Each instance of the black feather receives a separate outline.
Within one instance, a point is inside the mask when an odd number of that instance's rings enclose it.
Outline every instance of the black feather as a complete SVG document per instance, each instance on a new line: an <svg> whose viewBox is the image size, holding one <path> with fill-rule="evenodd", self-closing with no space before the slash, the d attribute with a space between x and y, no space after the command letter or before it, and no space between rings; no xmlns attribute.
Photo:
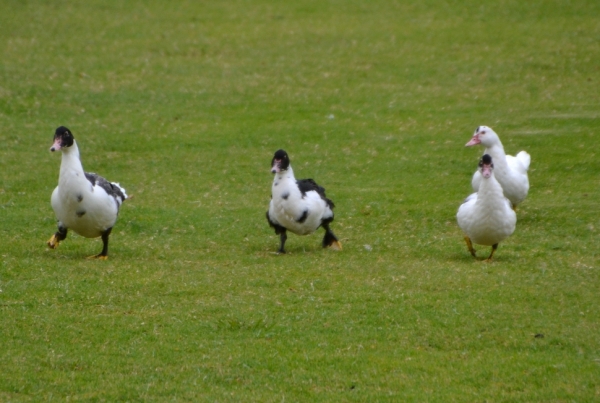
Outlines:
<svg viewBox="0 0 600 403"><path fill-rule="evenodd" d="M480 166L483 164L489 165L492 164L492 157L488 154L484 154L481 158L480 162Z"/></svg>
<svg viewBox="0 0 600 403"><path fill-rule="evenodd" d="M333 201L327 198L325 193L325 189L317 184L313 179L301 179L296 182L298 187L302 194L303 199L308 191L316 191L320 196L328 205L332 210L335 206Z"/></svg>
<svg viewBox="0 0 600 403"><path fill-rule="evenodd" d="M304 223L306 220L308 216L309 212L310 211L306 210L302 213L301 217L296 220L296 221L300 223Z"/></svg>
<svg viewBox="0 0 600 403"><path fill-rule="evenodd" d="M108 195L113 196L119 205L127 198L125 196L119 187L106 180L106 179L94 173L87 173L86 171L85 176L92 185L93 186L99 186L105 190Z"/></svg>

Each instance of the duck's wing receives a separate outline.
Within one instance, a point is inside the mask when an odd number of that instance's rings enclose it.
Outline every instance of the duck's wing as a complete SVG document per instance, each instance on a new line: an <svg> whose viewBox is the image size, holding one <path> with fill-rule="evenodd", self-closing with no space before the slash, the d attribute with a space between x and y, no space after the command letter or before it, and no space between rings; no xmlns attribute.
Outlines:
<svg viewBox="0 0 600 403"><path fill-rule="evenodd" d="M87 173L86 171L85 176L87 180L91 183L93 187L101 187L108 195L113 197L119 206L127 199L127 195L125 189L121 187L118 183L110 182L101 176L95 173Z"/></svg>
<svg viewBox="0 0 600 403"><path fill-rule="evenodd" d="M474 203L477 199L478 194L476 192L471 194L460 204L462 205L472 203Z"/></svg>
<svg viewBox="0 0 600 403"><path fill-rule="evenodd" d="M309 178L310 179L301 179L296 181L297 185L299 189L302 194L302 197L305 197L306 193L313 191L319 194L319 195L328 205L331 209L334 208L334 204L332 200L328 199L325 194L325 189L317 184L314 180Z"/></svg>
<svg viewBox="0 0 600 403"><path fill-rule="evenodd" d="M474 174L471 181L472 187L474 192L478 192L482 177L478 169Z"/></svg>
<svg viewBox="0 0 600 403"><path fill-rule="evenodd" d="M474 219L473 216L473 209L476 203L478 194L477 193L473 193L467 197L459 207L456 216L457 221L459 226L463 231L467 231L467 229L472 223Z"/></svg>

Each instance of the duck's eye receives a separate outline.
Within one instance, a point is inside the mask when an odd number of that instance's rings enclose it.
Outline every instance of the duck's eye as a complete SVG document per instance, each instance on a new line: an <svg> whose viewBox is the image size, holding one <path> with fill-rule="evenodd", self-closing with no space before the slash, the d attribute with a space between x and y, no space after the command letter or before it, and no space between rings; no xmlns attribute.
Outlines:
<svg viewBox="0 0 600 403"><path fill-rule="evenodd" d="M482 135L486 134L486 131L482 131L481 133Z"/></svg>

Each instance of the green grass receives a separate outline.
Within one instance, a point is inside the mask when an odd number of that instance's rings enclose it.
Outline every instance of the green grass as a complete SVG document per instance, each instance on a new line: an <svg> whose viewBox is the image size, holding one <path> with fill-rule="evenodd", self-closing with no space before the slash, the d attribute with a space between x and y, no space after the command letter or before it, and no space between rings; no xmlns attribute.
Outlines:
<svg viewBox="0 0 600 403"><path fill-rule="evenodd" d="M436 401L584 402L600 400L600 301L598 129L600 125L600 4L596 1L395 1L276 1L246 0L215 2L109 1L6 1L0 4L0 205L2 241L0 275L0 401ZM501 244L491 265L470 257L455 221L456 208L470 192L470 180L482 149L464 148L476 125L493 126L511 155L524 148L532 155L529 198L519 207L516 233ZM56 229L49 198L57 181L60 157L48 151L56 126L69 126L79 143L84 168L121 183L133 197L125 203L112 234L108 262L83 259L101 250L101 242L72 235L53 252L44 244ZM341 253L320 249L321 233L307 237L289 236L286 256L277 256L278 239L264 218L270 195L269 161L277 148L288 150L297 176L315 178L337 204L333 228L345 247Z"/></svg>

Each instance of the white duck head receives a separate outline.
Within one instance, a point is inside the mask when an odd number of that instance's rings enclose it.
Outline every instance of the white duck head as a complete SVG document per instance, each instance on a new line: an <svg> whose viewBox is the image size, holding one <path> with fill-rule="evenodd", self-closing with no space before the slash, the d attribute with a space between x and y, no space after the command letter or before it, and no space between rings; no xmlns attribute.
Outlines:
<svg viewBox="0 0 600 403"><path fill-rule="evenodd" d="M490 127L484 126L479 126L475 131L473 136L471 140L465 146L471 146L480 144L487 148L490 148L495 145L501 144L498 136Z"/></svg>

